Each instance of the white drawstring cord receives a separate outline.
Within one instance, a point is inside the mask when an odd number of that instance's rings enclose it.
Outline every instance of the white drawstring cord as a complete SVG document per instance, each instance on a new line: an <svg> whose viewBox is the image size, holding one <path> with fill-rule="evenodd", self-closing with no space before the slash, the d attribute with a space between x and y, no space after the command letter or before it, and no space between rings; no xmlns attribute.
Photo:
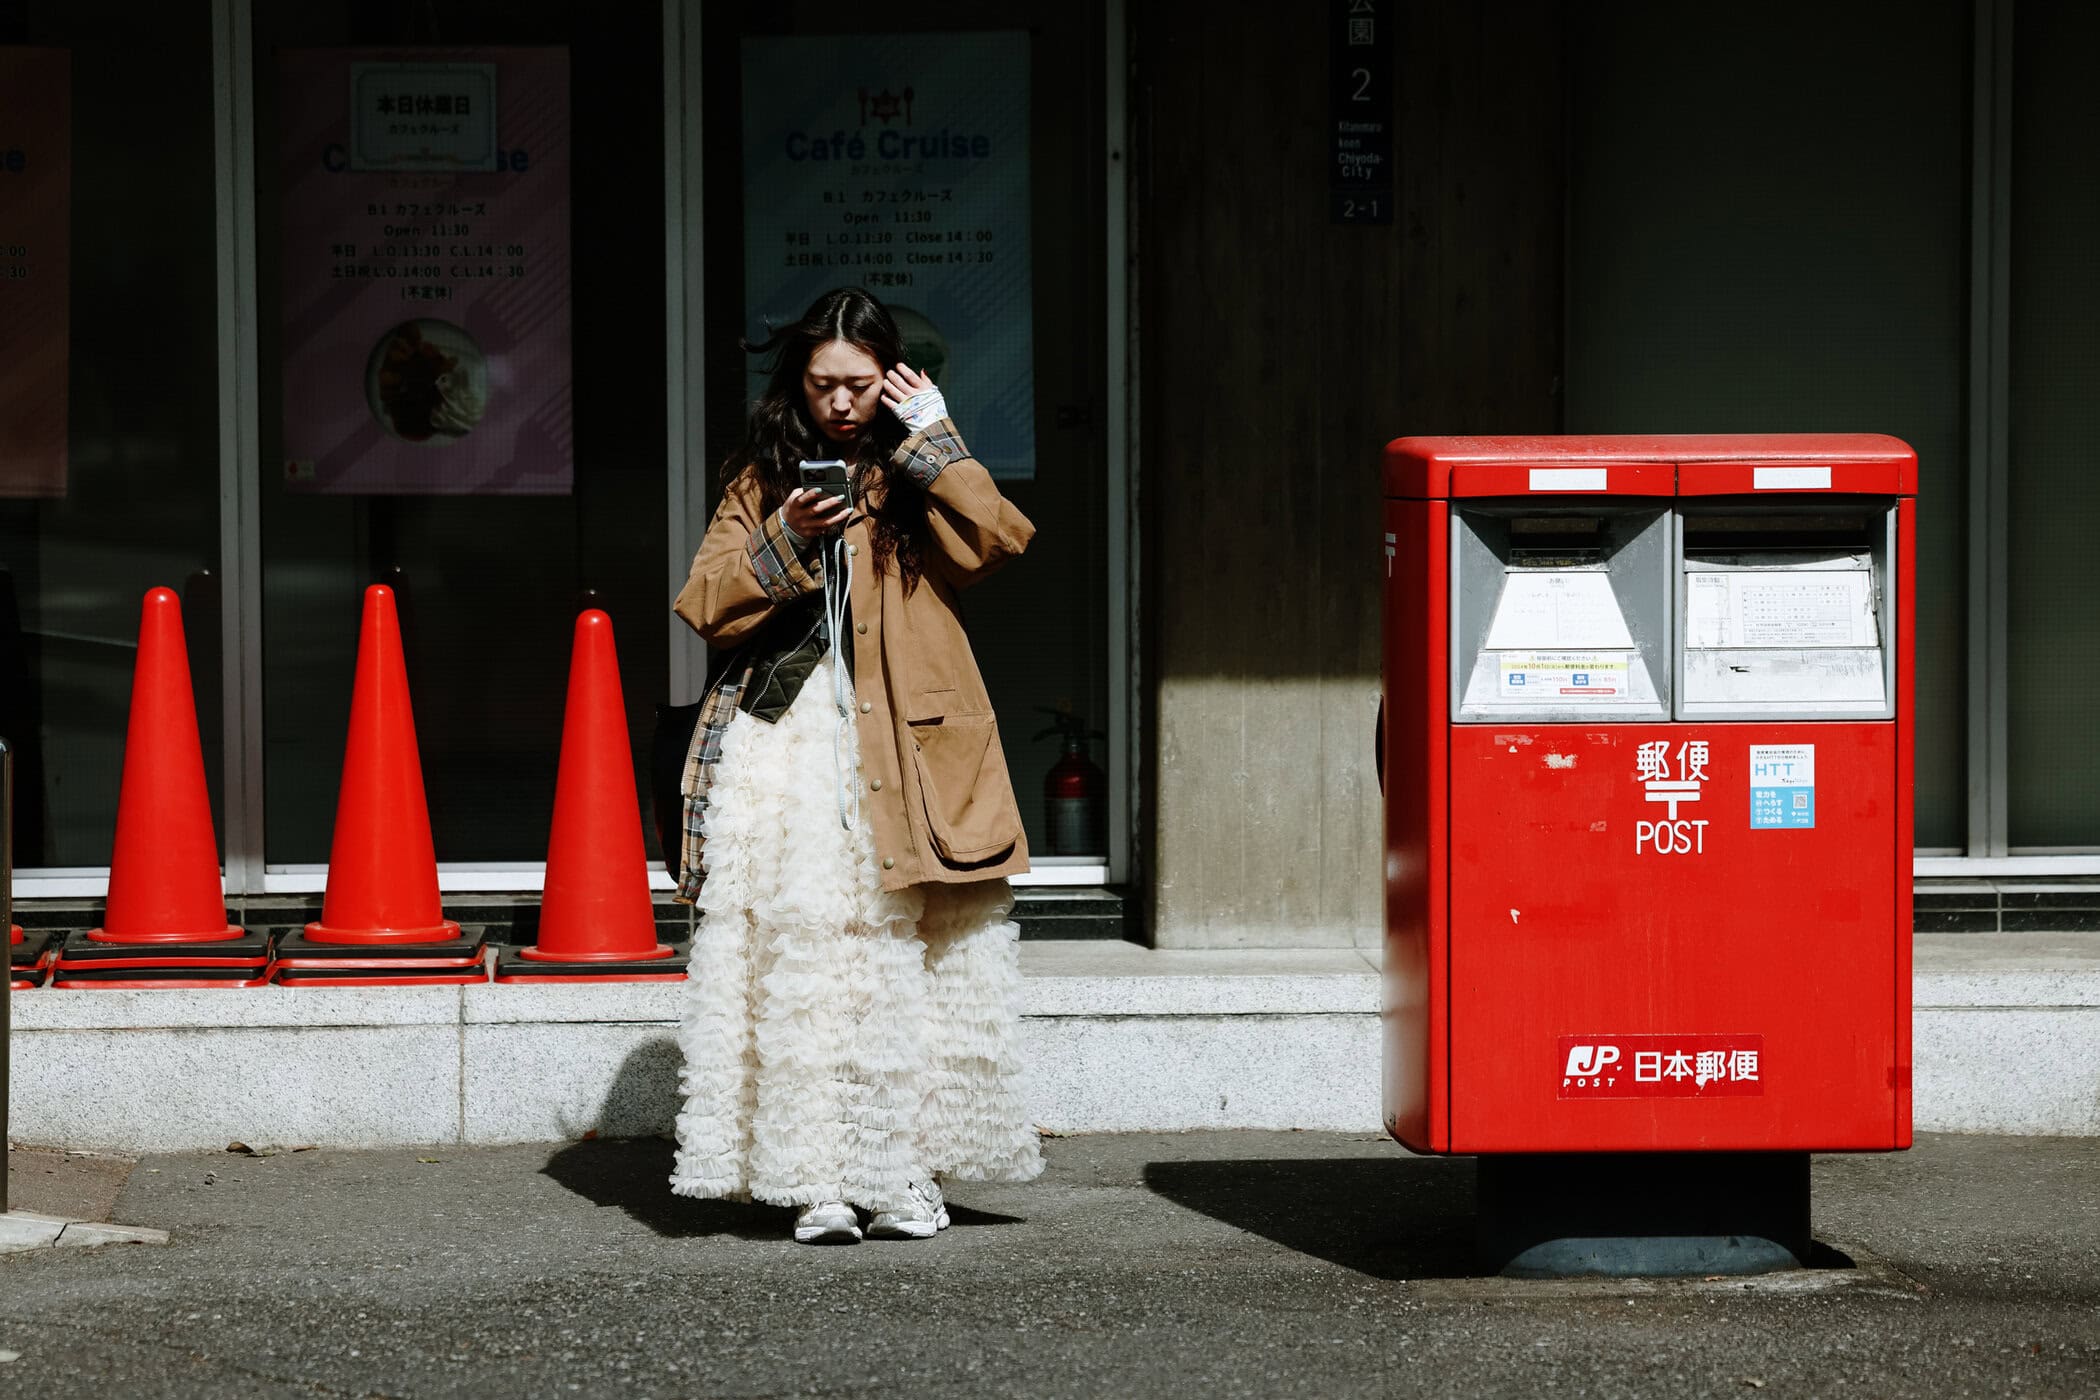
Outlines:
<svg viewBox="0 0 2100 1400"><path fill-rule="evenodd" d="M842 758L846 727L852 723L853 684L843 656L853 570L852 555L841 534L826 541L824 546L823 573L826 627L830 637L833 689L836 714L833 750L837 806L842 828L852 831L860 821L860 781L858 771L850 776L852 818L848 817L849 778Z"/></svg>

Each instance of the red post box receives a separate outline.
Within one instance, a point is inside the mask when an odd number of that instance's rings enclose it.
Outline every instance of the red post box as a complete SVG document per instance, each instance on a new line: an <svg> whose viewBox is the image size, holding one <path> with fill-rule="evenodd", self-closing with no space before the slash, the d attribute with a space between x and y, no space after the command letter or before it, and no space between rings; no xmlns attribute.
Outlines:
<svg viewBox="0 0 2100 1400"><path fill-rule="evenodd" d="M1912 620L1916 455L1904 442L1869 434L1623 437L1401 438L1384 460L1386 917L1383 1093L1387 1130L1415 1151L1471 1155L1894 1150L1910 1144L1910 858L1912 839Z"/></svg>

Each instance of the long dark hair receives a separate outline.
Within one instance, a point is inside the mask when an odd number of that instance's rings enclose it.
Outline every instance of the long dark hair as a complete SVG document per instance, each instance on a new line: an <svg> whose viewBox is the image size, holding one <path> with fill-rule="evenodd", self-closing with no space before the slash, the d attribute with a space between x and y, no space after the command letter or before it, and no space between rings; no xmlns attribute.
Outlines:
<svg viewBox="0 0 2100 1400"><path fill-rule="evenodd" d="M776 511L799 484L800 463L839 455L839 445L823 435L809 416L803 382L808 361L823 344L841 340L873 356L881 374L904 361L903 341L894 319L879 300L861 288L843 287L822 295L797 321L776 330L763 341L739 340L746 353L772 356L766 367L768 383L750 411L743 440L721 469L724 487L731 486L748 471L757 479L762 512ZM925 506L918 490L896 484L890 458L907 435L904 424L885 408L880 407L853 449L862 468L859 509L869 516L878 575L895 563L909 591L924 571Z"/></svg>

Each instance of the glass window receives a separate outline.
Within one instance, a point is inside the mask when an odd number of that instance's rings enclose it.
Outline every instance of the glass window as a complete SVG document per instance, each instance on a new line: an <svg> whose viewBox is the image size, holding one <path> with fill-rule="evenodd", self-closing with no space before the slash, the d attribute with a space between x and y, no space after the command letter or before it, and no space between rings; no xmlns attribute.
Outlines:
<svg viewBox="0 0 2100 1400"><path fill-rule="evenodd" d="M1569 12L1570 152L1566 424L1569 431L1885 431L1906 439L1920 454L1917 629L1916 843L1923 849L1966 845L1965 417L1970 7L1944 0L1904 10L1901 24L1878 12L1792 3L1749 10L1653 3L1577 7Z"/></svg>
<svg viewBox="0 0 2100 1400"><path fill-rule="evenodd" d="M980 5L942 0L881 16L882 38L908 34L924 60L870 77L854 99L878 104L886 91L918 101L912 73L938 72L958 43L994 30L1024 40L1030 90L1027 133L1033 398L1007 417L1033 418L1033 464L1029 477L1001 481L1001 489L1036 523L1038 534L1025 559L964 595L970 639L994 705L1033 855L1107 857L1104 824L1094 824L1092 841L1059 840L1050 827L1044 779L1062 753L1054 738L1036 738L1066 705L1096 730L1108 729L1106 470L1105 189L1104 15L1101 7L1030 0L989 13ZM746 260L779 257L779 250L747 248L743 138L746 115L771 122L780 108L743 89L743 41L748 37L860 35L872 28L866 6L825 0L788 7L752 3L707 6L703 47L708 157L704 173L708 239L706 356L709 453L717 464L736 448L751 382L737 339L761 330L746 321ZM960 431L980 452L995 405L958 396L950 400ZM838 268L834 286L860 282L892 304L915 293L868 278L877 268ZM903 130L913 115L900 106L887 124L876 107L849 132ZM937 161L897 175L898 189L920 189ZM1103 763L1106 746L1096 743L1091 758Z"/></svg>
<svg viewBox="0 0 2100 1400"><path fill-rule="evenodd" d="M220 613L215 575L220 551L213 91L210 17L206 8L110 0L33 1L0 7L0 158L11 163L0 183L41 178L69 166L71 191L29 229L0 232L0 375L0 730L17 745L15 859L20 868L104 867L110 858L142 594L159 584L181 591L209 782L223 842ZM34 139L22 141L25 117L9 105L35 93Z"/></svg>
<svg viewBox="0 0 2100 1400"><path fill-rule="evenodd" d="M604 607L615 623L639 783L657 703L667 698L664 199L662 21L658 6L449 1L403 8L269 0L254 7L260 313L266 861L278 867L327 861L363 589L379 581L396 587L437 855L442 864L544 860L574 616L584 606Z"/></svg>
<svg viewBox="0 0 2100 1400"><path fill-rule="evenodd" d="M2091 617L2098 591L2087 569L2100 527L2100 492L2093 483L2100 452L2100 264L2092 234L2100 214L2100 93L2081 59L2100 43L2100 9L2062 0L2023 0L2016 11L2012 97L2008 717L2007 791L2008 841L2013 848L2100 847L2100 788L2092 780L2100 755L2093 696L2100 685L2100 630Z"/></svg>

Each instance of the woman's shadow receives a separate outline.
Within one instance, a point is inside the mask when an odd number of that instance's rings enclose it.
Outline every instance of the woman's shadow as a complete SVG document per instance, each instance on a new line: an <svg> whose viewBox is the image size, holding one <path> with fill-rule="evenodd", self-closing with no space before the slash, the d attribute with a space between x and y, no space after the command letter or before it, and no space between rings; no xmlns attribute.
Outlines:
<svg viewBox="0 0 2100 1400"><path fill-rule="evenodd" d="M654 1137L637 1139L587 1140L562 1145L550 1156L541 1172L562 1187L600 1206L616 1208L661 1237L686 1238L723 1235L744 1239L778 1239L785 1233L785 1216L780 1207L720 1200L697 1200L673 1195L669 1185L675 1147L669 1142Z"/></svg>
<svg viewBox="0 0 2100 1400"><path fill-rule="evenodd" d="M662 1237L687 1238L723 1235L743 1239L779 1240L786 1236L789 1216L781 1206L720 1200L701 1200L673 1195L669 1183L675 1156L674 1144L658 1133L675 1115L678 1057L676 1045L664 1039L635 1048L624 1060L595 1122L574 1126L580 1139L554 1149L540 1172L561 1187L599 1206L615 1208ZM952 1224L971 1227L1022 1223L1020 1219L949 1203ZM595 1137L599 1131L650 1134L646 1136Z"/></svg>

